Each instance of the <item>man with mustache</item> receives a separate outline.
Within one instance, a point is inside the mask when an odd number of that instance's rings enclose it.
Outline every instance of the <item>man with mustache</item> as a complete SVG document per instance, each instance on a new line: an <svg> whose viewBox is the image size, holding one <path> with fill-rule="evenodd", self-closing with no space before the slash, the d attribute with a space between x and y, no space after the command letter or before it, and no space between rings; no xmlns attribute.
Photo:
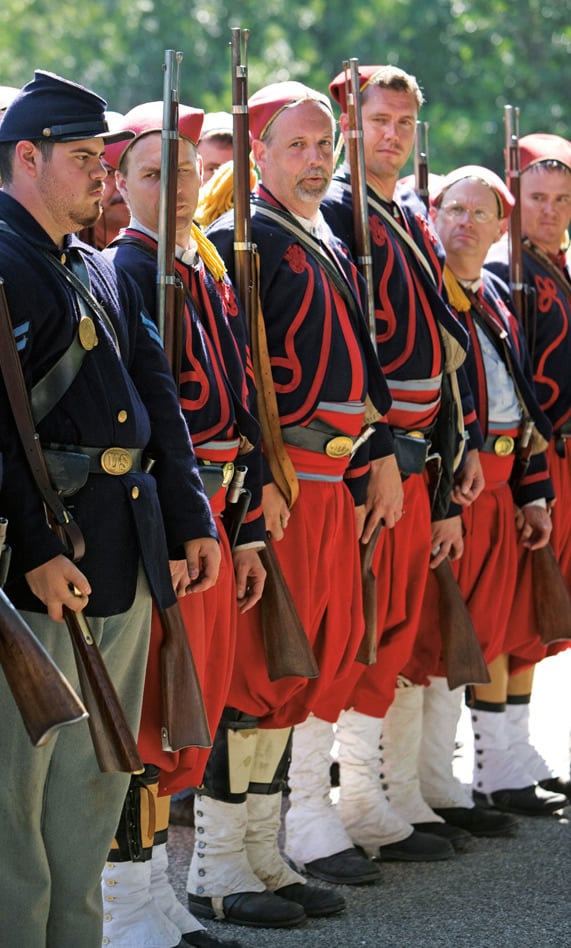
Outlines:
<svg viewBox="0 0 571 948"><path fill-rule="evenodd" d="M343 837L379 860L427 861L451 858L469 837L462 828L449 826L417 796L406 814L398 813L386 797L391 795L387 756L393 755L392 776L407 779L415 774L410 749L420 737L422 688L414 688L402 673L412 652L431 563L461 556L463 545L459 510L474 500L483 486L477 452L481 436L465 379L461 379L465 404L456 407L459 424L456 430L447 421L450 385L456 385L456 371L464 360L467 337L442 297L441 252L417 203L411 207L396 198L397 181L413 147L417 115L424 98L415 78L397 67L360 66L359 74L378 353L394 401L388 414L399 463L393 473L392 493L383 495L385 528L380 537L373 566L377 578L378 646L376 663L368 668L356 665L349 676L314 705L314 715L295 731L290 772L291 806L286 818L288 854L311 873L329 880L336 872ZM335 233L355 252L350 170L347 164L340 169L321 207ZM425 470L427 453L437 449L449 444L439 513L432 511ZM341 779L339 807L331 808L327 792L328 764L335 720ZM330 93L341 104L340 128L346 139L350 135L344 72L331 82ZM452 470L465 426L468 434L466 462L450 497ZM387 488L375 481L377 461L373 461L372 488L382 495ZM404 488L404 504L394 502Z"/></svg>
<svg viewBox="0 0 571 948"><path fill-rule="evenodd" d="M262 179L252 198L252 238L260 256L260 316L267 339L269 378L258 379L258 401L268 389L275 393L279 430L263 428L265 468L263 498L265 522L319 667L319 678L289 677L271 682L266 671L258 607L239 617L238 646L228 703L195 805L196 839L188 883L191 912L240 923L275 927L299 924L307 917L335 914L344 908L344 900L335 892L302 884L304 879L281 859L277 844L282 794L288 764L291 727L307 718L319 694L351 668L363 633L358 537L364 522L369 452L392 455L392 441L380 415L388 408L388 394L362 315L356 271L318 211L333 172L334 120L328 98L296 81L269 85L250 97L249 110L252 151ZM226 214L207 231L233 273L234 268L233 215ZM365 881L378 879L378 869L349 843L343 858L343 875ZM351 456L365 424L366 400L375 426L372 437ZM379 512L372 512L362 538L369 537ZM274 446L282 440L285 457Z"/></svg>

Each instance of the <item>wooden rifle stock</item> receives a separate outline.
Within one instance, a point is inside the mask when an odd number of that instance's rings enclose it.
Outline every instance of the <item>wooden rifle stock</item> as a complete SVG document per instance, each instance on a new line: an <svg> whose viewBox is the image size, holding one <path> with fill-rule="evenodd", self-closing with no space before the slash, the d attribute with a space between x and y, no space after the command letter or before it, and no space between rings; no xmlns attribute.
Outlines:
<svg viewBox="0 0 571 948"><path fill-rule="evenodd" d="M115 689L83 613L76 613L63 605L63 612L74 650L82 695L89 712L88 722L97 760L101 771L110 772L141 773L144 769L134 738L121 706Z"/></svg>
<svg viewBox="0 0 571 948"><path fill-rule="evenodd" d="M363 607L365 630L355 660L366 665L376 664L379 635L378 624L377 593L376 578L372 568L373 557L383 525L383 521L379 521L368 543L360 543L361 572Z"/></svg>
<svg viewBox="0 0 571 948"><path fill-rule="evenodd" d="M19 614L3 591L0 588L0 663L32 744L37 747L44 746L55 732L64 726L84 720L87 716L87 711L70 684L28 625Z"/></svg>
<svg viewBox="0 0 571 948"><path fill-rule="evenodd" d="M176 272L175 262L176 240L176 214L179 134L178 130L179 110L178 74L182 53L166 49L164 66L163 115L159 212L159 227L157 261L157 322L177 388L179 384L183 333L184 291ZM199 679L178 602L167 608L159 612L163 633L163 641L160 649L162 705L161 737L163 750L178 751L188 746L211 747L211 739Z"/></svg>
<svg viewBox="0 0 571 948"><path fill-rule="evenodd" d="M232 72L233 151L234 167L233 183L234 219L234 253L237 290L242 303L253 346L259 335L251 330L255 319L263 320L259 305L259 291L257 273L259 263L251 232L249 141L247 49L249 31L234 27L231 32ZM266 664L271 681L292 675L313 679L320 673L278 560L268 538L265 548L259 554L266 571L266 579L260 605ZM261 358L253 347L253 359L259 398L260 421L265 439L282 439L276 412L276 431L267 419L271 414L265 410L264 394L266 390L260 377ZM268 372L267 384L271 383L271 369L268 361L266 368Z"/></svg>
<svg viewBox="0 0 571 948"><path fill-rule="evenodd" d="M265 547L259 554L267 574L261 602L261 618L265 656L269 678L273 681L288 676L311 678L319 677L319 670L309 642L294 605L269 535Z"/></svg>
<svg viewBox="0 0 571 948"><path fill-rule="evenodd" d="M533 600L535 619L542 643L547 646L553 643L571 639L571 596L550 543L541 548L528 551L531 561ZM529 465L531 453L531 440L534 424L531 419L526 419L518 443L517 453L510 482L511 490L515 495Z"/></svg>
<svg viewBox="0 0 571 948"><path fill-rule="evenodd" d="M163 631L163 641L161 647L161 692L163 724L161 728L162 749L166 751L176 751L188 746L207 748L212 745L204 703L196 669L179 605L176 601L173 605L159 613Z"/></svg>
<svg viewBox="0 0 571 948"><path fill-rule="evenodd" d="M449 560L445 559L433 571L438 583L439 595L440 628L443 657L449 689L452 690L462 685L473 684L486 684L490 682L490 676L467 608L451 568Z"/></svg>
<svg viewBox="0 0 571 948"><path fill-rule="evenodd" d="M548 646L554 643L571 639L571 597L550 543L545 546L531 552L533 595L535 617L542 644Z"/></svg>
<svg viewBox="0 0 571 948"><path fill-rule="evenodd" d="M508 221L509 261L509 282L512 300L518 316L523 322L524 316L523 252L522 247L520 185L519 136L518 132L519 118L519 109L507 104L504 108L505 137L506 183L515 201L514 205Z"/></svg>

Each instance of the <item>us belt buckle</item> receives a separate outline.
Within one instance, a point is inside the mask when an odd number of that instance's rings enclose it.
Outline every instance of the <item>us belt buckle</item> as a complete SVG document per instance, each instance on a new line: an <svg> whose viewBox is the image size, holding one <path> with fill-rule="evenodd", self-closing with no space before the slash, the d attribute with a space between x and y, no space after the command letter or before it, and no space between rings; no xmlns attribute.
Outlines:
<svg viewBox="0 0 571 948"><path fill-rule="evenodd" d="M103 470L108 474L115 476L119 476L129 472L132 466L132 460L130 452L126 449L118 447L110 447L104 451L100 457L100 463Z"/></svg>
<svg viewBox="0 0 571 948"><path fill-rule="evenodd" d="M499 435L494 442L494 452L497 456L504 457L510 456L514 452L515 443L514 438L508 435Z"/></svg>
<svg viewBox="0 0 571 948"><path fill-rule="evenodd" d="M222 465L223 475L222 487L226 488L229 486L232 481L234 474L235 467L233 462L227 462Z"/></svg>
<svg viewBox="0 0 571 948"><path fill-rule="evenodd" d="M327 442L325 446L325 452L327 456L333 459L336 459L348 457L351 453L353 448L353 439L348 436L336 436Z"/></svg>

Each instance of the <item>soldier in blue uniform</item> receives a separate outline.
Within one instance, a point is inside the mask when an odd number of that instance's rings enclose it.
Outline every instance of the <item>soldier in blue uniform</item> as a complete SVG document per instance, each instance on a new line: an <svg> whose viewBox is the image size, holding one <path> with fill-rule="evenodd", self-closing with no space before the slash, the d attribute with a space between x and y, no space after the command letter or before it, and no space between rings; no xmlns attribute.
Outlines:
<svg viewBox="0 0 571 948"><path fill-rule="evenodd" d="M13 555L8 586L10 597L69 679L77 683L71 643L61 622L63 605L87 615L133 730L138 728L149 635L152 597L162 609L176 601L167 560L186 559L190 584L202 591L216 582L220 556L216 529L202 485L169 367L135 285L94 250L70 235L98 220L106 171L101 162L107 131L104 100L87 89L49 73L38 72L6 110L0 131L0 265L19 353L41 444L57 452L58 468L65 474L66 502L85 539L86 553L78 566L69 557L67 548L47 525L42 499L20 444L4 387L0 388L0 449L4 457L3 510L10 520ZM129 780L127 773L100 774L85 723L66 729L44 748L32 749L5 687L1 689L0 749L5 777L2 783L2 942L10 948L26 945L99 948L102 935L100 876L114 835ZM107 463L109 447L121 458L122 475ZM152 474L147 472L146 451L154 458ZM70 453L82 467L70 471Z"/></svg>

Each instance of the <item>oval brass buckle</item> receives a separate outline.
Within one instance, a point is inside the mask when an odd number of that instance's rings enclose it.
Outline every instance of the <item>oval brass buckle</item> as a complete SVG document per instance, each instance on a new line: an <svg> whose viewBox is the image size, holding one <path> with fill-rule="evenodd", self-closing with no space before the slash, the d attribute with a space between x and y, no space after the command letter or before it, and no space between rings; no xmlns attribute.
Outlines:
<svg viewBox="0 0 571 948"><path fill-rule="evenodd" d="M108 474L115 476L119 476L129 472L132 466L132 458L130 452L126 449L119 447L110 447L104 451L100 457L100 463L103 470Z"/></svg>
<svg viewBox="0 0 571 948"><path fill-rule="evenodd" d="M327 442L325 446L325 452L327 456L333 459L343 458L348 456L351 454L353 447L353 439L348 436L336 436Z"/></svg>
<svg viewBox="0 0 571 948"><path fill-rule="evenodd" d="M508 435L499 435L494 442L494 453L501 457L507 457L513 453L515 446L514 438Z"/></svg>

